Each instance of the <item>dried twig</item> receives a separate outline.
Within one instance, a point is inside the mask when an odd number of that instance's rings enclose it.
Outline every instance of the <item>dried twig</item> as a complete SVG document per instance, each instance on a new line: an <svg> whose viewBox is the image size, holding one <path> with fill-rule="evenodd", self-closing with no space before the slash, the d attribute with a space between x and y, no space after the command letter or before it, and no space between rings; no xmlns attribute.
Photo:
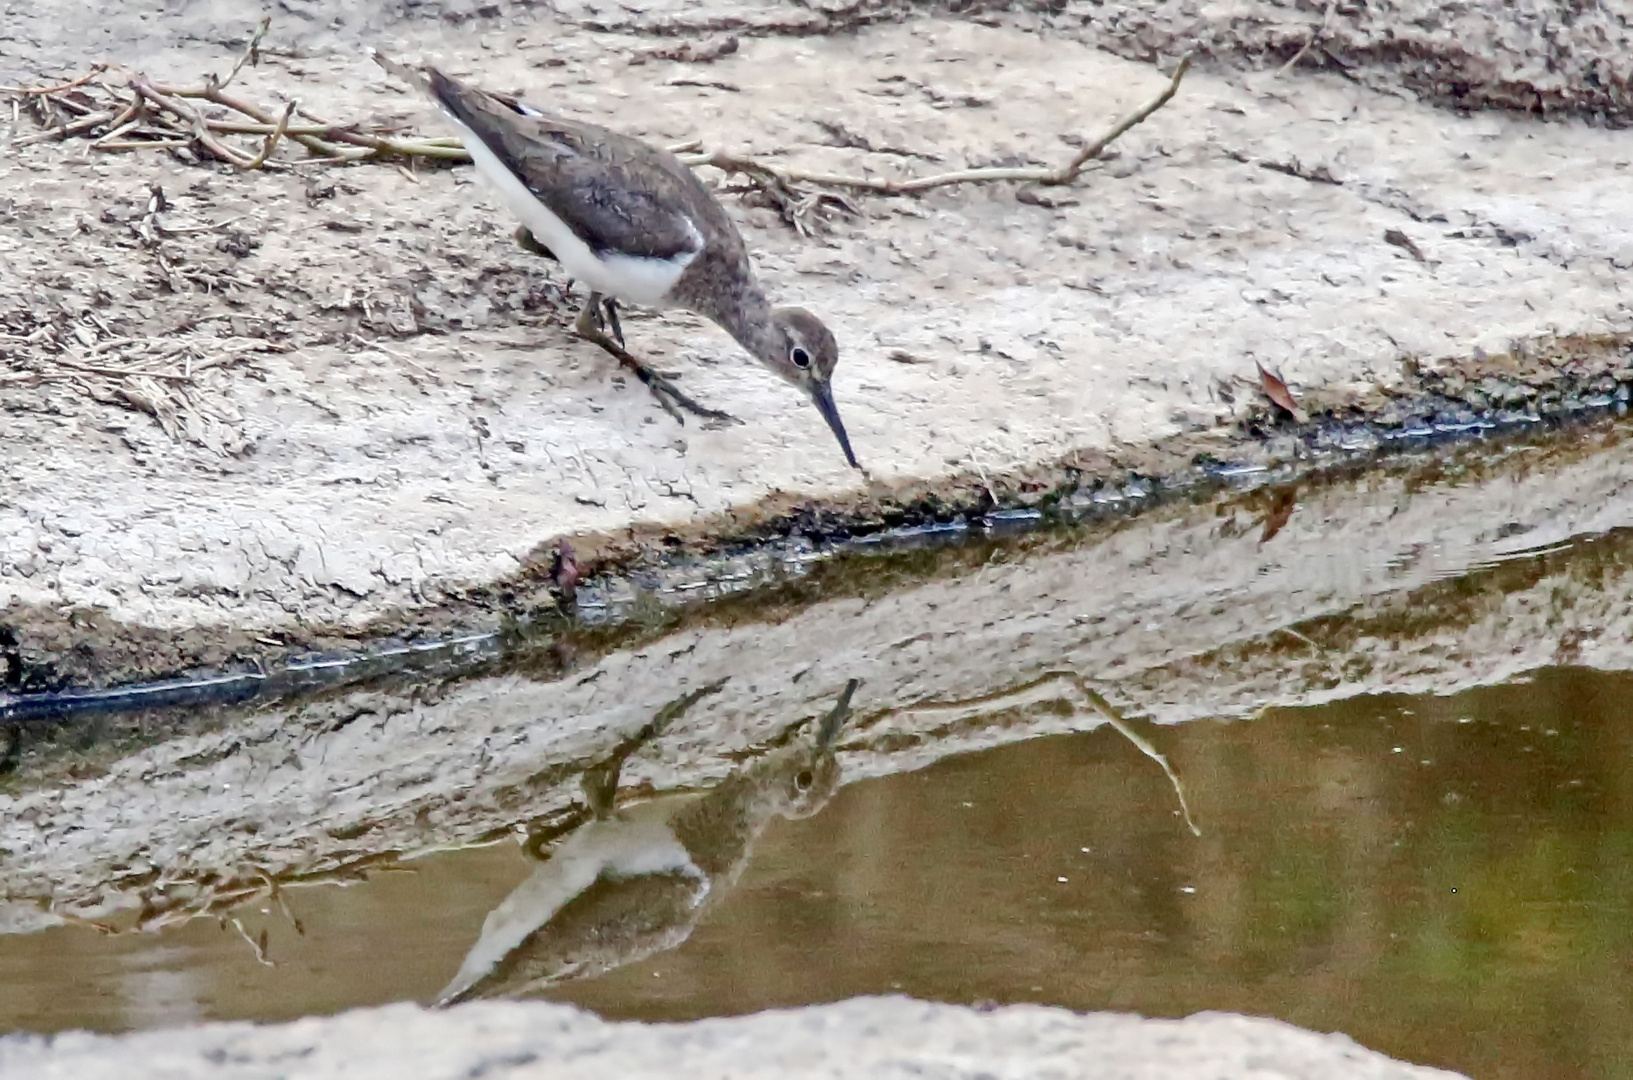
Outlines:
<svg viewBox="0 0 1633 1080"><path fill-rule="evenodd" d="M65 138L70 135L82 133L113 119L119 114L112 110L83 115L79 119L56 126L34 135L14 139L14 144L19 146Z"/></svg>
<svg viewBox="0 0 1633 1080"><path fill-rule="evenodd" d="M1280 78L1297 65L1304 57L1326 34L1337 5L1337 0L1329 0L1321 20L1313 29L1303 44L1287 62L1276 72L1275 77Z"/></svg>
<svg viewBox="0 0 1633 1080"><path fill-rule="evenodd" d="M32 96L37 95L41 96L58 94L87 84L108 68L107 63L100 63L93 66L88 73L68 82L44 87L28 87L0 85L0 92L10 93L15 95Z"/></svg>
<svg viewBox="0 0 1633 1080"><path fill-rule="evenodd" d="M139 73L128 74L122 83L104 76L110 66L103 63L81 78L51 87L0 87L38 116L44 130L13 139L18 146L79 136L91 137L94 150L111 151L190 146L242 170L282 167L271 155L283 140L295 142L313 154L345 162L382 156L438 158L460 163L471 160L458 139L442 137L401 137L386 128L339 124L315 117L292 102L271 110L226 91L246 63L253 63L267 24L265 20L225 80L209 76L197 87L160 84ZM232 144L226 136L258 136L261 144L253 149ZM194 102L220 106L228 115L206 115Z"/></svg>
<svg viewBox="0 0 1633 1080"><path fill-rule="evenodd" d="M251 157L221 141L210 128L204 116L189 102L184 100L167 87L161 88L148 81L145 76L133 76L129 83L130 88L157 107L175 114L189 127L201 146L218 158L240 168L247 167Z"/></svg>
<svg viewBox="0 0 1633 1080"><path fill-rule="evenodd" d="M277 967L276 963L269 958L267 950L269 933L264 927L258 937L252 937L238 917L234 916L219 916L220 924L224 927L230 924L244 941L249 944L253 951L255 960L264 967Z"/></svg>
<svg viewBox="0 0 1633 1080"><path fill-rule="evenodd" d="M268 16L262 18L243 52L239 57L225 79L220 81L219 87L224 88L234 80L246 63L255 66L260 62L259 46L270 28L272 18Z"/></svg>
<svg viewBox="0 0 1633 1080"><path fill-rule="evenodd" d="M888 195L912 194L940 187L969 183L1017 181L1053 186L1069 184L1075 181L1090 161L1099 156L1117 139L1151 115L1172 99L1192 61L1192 54L1187 53L1178 63L1166 87L1156 97L1127 116L1098 138L1084 146L1072 159L1059 168L1027 167L977 168L898 180L849 176L777 168L755 160L718 152L706 155L689 163L713 166L729 173L741 173L752 176L768 176L783 183L801 182Z"/></svg>
<svg viewBox="0 0 1633 1080"><path fill-rule="evenodd" d="M247 64L253 66L271 22L264 18L224 80L208 75L200 86L159 85L140 73L128 75L122 86L105 77L109 65L101 65L79 79L53 86L0 88L28 104L46 130L14 140L19 145L78 136L91 137L93 149L111 152L153 147L179 151L186 145L242 171L287 167L272 156L281 142L294 142L313 154L341 162L383 158L426 158L469 163L470 156L457 138L402 136L397 128L330 123L289 101L281 110L265 108L226 90ZM697 140L669 148L692 168L708 166L747 182L724 189L758 199L776 209L785 221L802 234L812 233L827 211L859 212L842 192L903 196L968 183L1014 182L1048 186L1071 185L1113 142L1171 100L1192 61L1191 53L1181 57L1163 90L1058 167L986 167L895 179L845 175L786 168L721 150L701 152ZM233 137L260 137L259 147L234 145ZM202 100L230 115L207 114L193 103Z"/></svg>
<svg viewBox="0 0 1633 1080"><path fill-rule="evenodd" d="M295 101L290 101L286 106L278 122L267 136L262 148L253 159L242 167L248 170L261 168L278 142L287 132L289 121L298 105Z"/></svg>
<svg viewBox="0 0 1633 1080"><path fill-rule="evenodd" d="M1195 837L1202 835L1192 816L1181 780L1168 761L1151 743L1133 730L1121 713L1090 685L1087 679L1072 670L1055 670L1014 687L972 699L952 702L928 702L899 709L891 718L893 723L909 723L916 717L937 717L943 730L953 724L962 724L1006 710L1031 708L1047 702L1067 701L1074 712L1091 711L1098 713L1111 727L1126 738L1143 754L1158 764L1174 791L1183 821Z"/></svg>

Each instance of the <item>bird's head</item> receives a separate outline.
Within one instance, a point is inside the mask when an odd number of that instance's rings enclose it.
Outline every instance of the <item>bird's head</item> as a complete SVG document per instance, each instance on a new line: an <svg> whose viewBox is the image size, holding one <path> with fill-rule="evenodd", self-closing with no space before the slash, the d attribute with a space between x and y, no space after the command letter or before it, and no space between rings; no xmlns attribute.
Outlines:
<svg viewBox="0 0 1633 1080"><path fill-rule="evenodd" d="M809 396L836 437L849 464L854 468L860 468L851 447L832 395L831 378L838 359L838 346L832 334L816 316L799 307L777 307L771 313L772 332L759 359L780 376L800 389Z"/></svg>
<svg viewBox="0 0 1633 1080"><path fill-rule="evenodd" d="M784 750L776 772L779 782L779 813L785 818L808 818L822 808L839 786L841 771L835 752L835 743L844 724L850 715L850 702L861 680L849 680L835 707L819 722L815 740L797 744Z"/></svg>

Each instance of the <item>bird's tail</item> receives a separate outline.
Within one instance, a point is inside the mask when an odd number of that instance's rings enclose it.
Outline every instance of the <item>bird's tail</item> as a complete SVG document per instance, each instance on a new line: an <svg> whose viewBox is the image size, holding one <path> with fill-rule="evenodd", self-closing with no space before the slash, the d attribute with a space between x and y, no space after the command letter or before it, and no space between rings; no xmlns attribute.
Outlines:
<svg viewBox="0 0 1633 1080"><path fill-rule="evenodd" d="M370 48L368 52L370 56L380 67L427 94L434 96L428 72L434 70L404 63L387 56L376 49Z"/></svg>
<svg viewBox="0 0 1633 1080"><path fill-rule="evenodd" d="M424 64L414 65L395 60L374 49L370 49L369 54L379 66L423 92L460 124L480 135L489 130L483 118L497 109L501 114L506 110L522 115L539 116L539 111L510 96L477 89L462 83L433 66Z"/></svg>

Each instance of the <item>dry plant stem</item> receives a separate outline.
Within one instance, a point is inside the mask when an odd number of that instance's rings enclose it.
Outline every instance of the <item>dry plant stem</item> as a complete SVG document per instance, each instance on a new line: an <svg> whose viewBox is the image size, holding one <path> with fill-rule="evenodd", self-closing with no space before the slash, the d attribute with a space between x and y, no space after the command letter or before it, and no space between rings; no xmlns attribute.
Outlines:
<svg viewBox="0 0 1633 1080"><path fill-rule="evenodd" d="M1112 142L1145 120L1172 99L1192 61L1192 53L1181 58L1163 91L1150 101L1120 121L1104 134L1081 149L1069 162L1057 169L1030 167L972 169L901 180L857 177L779 169L753 159L717 152L692 160L688 164L707 164L727 172L787 182L802 182L890 195L909 194L946 186L968 183L1018 181L1053 186L1074 182L1089 162L1103 153Z"/></svg>
<svg viewBox="0 0 1633 1080"><path fill-rule="evenodd" d="M272 967L278 966L267 956L264 930L261 938L252 938L237 915L226 918L244 941L249 944L253 951L256 960L261 966Z"/></svg>
<svg viewBox="0 0 1633 1080"><path fill-rule="evenodd" d="M247 121L211 118L206 121L214 131L230 134L253 134L266 135L276 128L276 124L251 120ZM292 139L302 136L315 136L319 138L332 138L337 133L350 131L355 133L355 129L327 122L317 121L309 123L289 123L286 128L286 135ZM381 137L381 141L391 141L397 144L414 148L423 148L458 151L460 156L467 157L459 140L454 138L432 137L408 140L401 139L391 140ZM296 115L304 115L304 110L296 109Z"/></svg>
<svg viewBox="0 0 1633 1080"><path fill-rule="evenodd" d="M297 134L290 133L289 137L315 153L330 157L358 159L384 153L470 161L469 155L456 139L401 139L364 133L343 125L324 124L318 132ZM178 98L201 98L249 117L268 131L277 123L272 116L258 106L226 94L216 85L208 82L202 89L162 87L162 91ZM215 130L229 129L212 125Z"/></svg>
<svg viewBox="0 0 1633 1080"><path fill-rule="evenodd" d="M45 87L27 87L0 85L0 91L26 96L45 96L59 93L82 86L93 80L109 67L106 63L97 63L86 74L68 82Z"/></svg>
<svg viewBox="0 0 1633 1080"><path fill-rule="evenodd" d="M119 114L111 109L85 115L75 120L32 135L12 140L14 145L21 146L61 139L65 139L69 136L113 119Z"/></svg>
<svg viewBox="0 0 1633 1080"><path fill-rule="evenodd" d="M140 96L188 121L198 142L213 155L243 169L251 159L239 151L223 142L210 130L204 117L189 103L148 82L144 77L136 76L130 79L130 87Z"/></svg>
<svg viewBox="0 0 1633 1080"><path fill-rule="evenodd" d="M116 152L160 148L171 148L188 146L193 141L188 139L160 139L156 140L125 140L110 142L99 142L92 148L110 152Z"/></svg>
<svg viewBox="0 0 1633 1080"><path fill-rule="evenodd" d="M1296 66L1304 57L1325 35L1337 5L1337 0L1329 0L1321 21L1314 27L1302 46L1276 73L1275 77L1280 78Z"/></svg>
<svg viewBox="0 0 1633 1080"><path fill-rule="evenodd" d="M1173 788L1185 823L1192 835L1198 837L1203 834L1193 820L1181 781L1164 755L1159 752L1146 740L1133 731L1122 717L1100 694L1085 686L1086 694L1096 710L1100 712L1110 726L1121 734L1143 754L1158 764Z"/></svg>
<svg viewBox="0 0 1633 1080"><path fill-rule="evenodd" d="M246 63L255 64L259 59L259 46L270 28L271 22L270 15L262 18L250 40L225 79L220 81L219 87L227 86L234 80Z"/></svg>
<svg viewBox="0 0 1633 1080"><path fill-rule="evenodd" d="M286 132L289 121L297 106L297 102L291 101L286 106L276 126L267 136L260 150L255 157L242 167L246 170L258 169L264 166L269 155Z"/></svg>
<svg viewBox="0 0 1633 1080"><path fill-rule="evenodd" d="M945 717L944 723L965 723L1009 709L1023 709L1065 698L1075 711L1093 709L1115 730L1126 738L1143 754L1157 763L1174 789L1183 819L1194 836L1202 835L1191 814L1181 781L1165 757L1133 730L1119 712L1080 675L1073 670L1059 670L1046 673L1018 687L963 701L951 702L930 702L909 706L897 713L897 717L904 719L913 715Z"/></svg>
<svg viewBox="0 0 1633 1080"><path fill-rule="evenodd" d="M162 87L162 91L178 99L199 98L224 107L249 117L261 125L275 126L277 122L272 115L259 107L224 93L220 86L210 80L201 88ZM357 156L315 136L304 135L290 137L313 152L324 156L348 158Z"/></svg>
<svg viewBox="0 0 1633 1080"><path fill-rule="evenodd" d="M113 377L122 377L145 376L150 378L185 382L192 382L192 376L188 374L173 373L132 368L125 369L101 367L82 363L63 357L56 357L55 362L60 365L76 371Z"/></svg>
<svg viewBox="0 0 1633 1080"><path fill-rule="evenodd" d="M92 148L103 148L109 143L118 141L120 137L142 123L139 105L133 103L127 107L110 122L110 130L92 143Z"/></svg>
<svg viewBox="0 0 1633 1080"><path fill-rule="evenodd" d="M93 141L94 148L108 151L197 144L203 151L243 171L283 166L270 158L280 141L294 141L313 154L342 163L387 156L469 162L470 156L457 138L405 138L360 130L357 126L327 123L291 102L276 114L224 91L248 63L253 65L270 22L264 18L224 81L209 75L202 86L188 87L155 84L139 73L128 78L131 100L96 78L108 68L102 63L78 79L51 87L0 88L20 96L45 98L78 118L14 141L15 146L64 138L106 124L108 129ZM1193 59L1189 52L1180 59L1162 92L1091 142L1061 167L980 168L902 179L851 176L786 169L723 151L699 152L700 142L693 140L668 148L694 169L704 165L747 177L754 188L770 189L798 228L801 215L812 209L791 185L800 183L886 195L905 195L958 184L1012 181L1052 186L1071 184L1110 144L1172 100ZM119 107L97 109L62 93L94 82ZM254 154L223 141L222 135L262 135L266 139ZM204 100L248 119L207 117L190 102ZM1311 39L1320 38L1326 19Z"/></svg>

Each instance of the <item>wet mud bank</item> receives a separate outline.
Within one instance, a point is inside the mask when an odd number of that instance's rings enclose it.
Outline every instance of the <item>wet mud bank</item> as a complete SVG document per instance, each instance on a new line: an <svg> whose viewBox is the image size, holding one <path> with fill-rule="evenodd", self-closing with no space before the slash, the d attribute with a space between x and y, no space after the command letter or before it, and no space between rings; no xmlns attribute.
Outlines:
<svg viewBox="0 0 1633 1080"><path fill-rule="evenodd" d="M21 728L0 806L0 865L7 925L21 932L80 918L168 922L208 914L219 901L280 882L332 881L426 851L555 828L579 812L578 775L674 701L711 687L624 770L635 792L704 788L825 712L848 679L864 680L840 751L849 780L922 768L947 756L1048 734L1101 728L1101 698L1130 718L1161 724L1252 716L1265 707L1321 704L1369 693L1452 693L1561 663L1627 671L1633 466L1623 426L1609 424L1562 445L1513 445L1500 454L1191 504L1177 502L1129 519L946 548L814 562L766 595L677 608L637 594L600 598L622 622L559 628L438 678L385 677L280 707L127 714L87 724Z"/></svg>
<svg viewBox="0 0 1633 1080"><path fill-rule="evenodd" d="M0 720L25 721L95 712L287 699L390 674L422 678L496 662L518 643L589 636L605 642L652 631L631 605L642 598L658 609L690 609L729 597L743 610L780 606L791 578L810 578L810 566L860 554L872 564L878 555L1095 521L1109 526L1177 501L1197 505L1234 492L1256 502L1255 490L1279 492L1337 481L1368 471L1437 473L1523 446L1558 442L1615 422L1633 398L1633 343L1613 339L1547 343L1498 358L1481 357L1453 371L1425 372L1409 367L1404 386L1393 394L1328 403L1319 391L1302 400L1313 420L1262 403L1232 430L1056 462L1010 474L953 476L896 498L856 497L825 503L778 500L754 511L644 535L563 537L538 554L536 565L502 582L459 590L434 608L393 612L356 627L307 627L268 634L225 625L169 631L118 624L99 611L13 608L0 613ZM840 569L796 588L813 597L851 574ZM563 589L563 552L572 552L570 589Z"/></svg>
<svg viewBox="0 0 1633 1080"><path fill-rule="evenodd" d="M802 544L1156 487L1187 489L1223 470L1302 467L1326 449L1355 454L1393 434L1525 418L1626 396L1632 318L1620 291L1633 256L1626 138L1585 120L1451 110L1395 92L1415 79L1474 86L1465 102L1503 103L1529 77L1553 115L1619 117L1616 34L1506 5L1472 6L1432 33L1407 9L1336 11L1320 26L1293 5L1262 5L1228 26L1183 4L978 14L679 3L610 17L577 9L389 10L369 4L338 7L334 23L279 22L243 93L298 98L334 117L391 116L428 131L435 120L355 54L360 41L427 55L660 140L698 138L799 168L892 175L1006 161L1049 163L1162 85L1157 56L1193 37L1215 58L1075 187L1042 200L979 185L908 198L868 198L809 237L765 209L731 200L770 287L828 316L845 345L836 389L871 480L846 471L813 415L701 326L671 314L632 317L629 329L659 362L685 371L689 391L748 420L724 432L677 428L561 332L573 305L550 274L519 260L506 223L467 171L289 165L274 173L234 174L176 157L96 153L71 140L21 146L0 165L8 197L0 233L0 476L0 651L9 693L99 687L202 669L251 673L381 640L419 641L549 618L551 553L566 538L587 570L629 571L772 540ZM43 14L24 22L30 78L115 58L182 80L225 64L258 12L184 5L163 35L67 41ZM743 31L741 46L706 65L651 55L655 40ZM1463 79L1416 44L1367 50L1447 33L1495 58ZM1276 419L1257 388L1259 363L1284 375L1313 421L1297 430ZM155 386L117 373L151 356L187 359ZM149 222L155 184L168 208Z"/></svg>

